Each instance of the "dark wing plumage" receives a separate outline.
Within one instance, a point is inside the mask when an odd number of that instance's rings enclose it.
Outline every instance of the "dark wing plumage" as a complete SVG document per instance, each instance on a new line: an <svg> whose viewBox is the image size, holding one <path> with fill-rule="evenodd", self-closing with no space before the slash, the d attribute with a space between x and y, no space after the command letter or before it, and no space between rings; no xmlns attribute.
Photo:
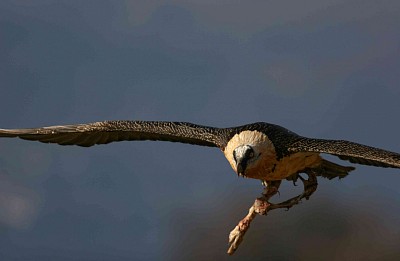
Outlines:
<svg viewBox="0 0 400 261"><path fill-rule="evenodd" d="M56 143L62 145L75 145L87 147L97 144L106 144L111 142L135 140L155 140L177 142L193 144L197 145L224 148L227 141L227 134L225 129L221 129L182 122L139 121L106 121L84 124L54 126L30 129L0 129L0 137L18 137L22 139L38 141L46 143Z"/></svg>
<svg viewBox="0 0 400 261"><path fill-rule="evenodd" d="M315 152L332 154L343 160L347 160L351 162L366 165L370 165L382 167L400 168L400 154L352 142L341 140L333 140L315 139L303 138L303 137L291 144L288 150L292 152Z"/></svg>
<svg viewBox="0 0 400 261"><path fill-rule="evenodd" d="M274 124L263 122L254 123L236 127L228 128L229 132L229 139L233 137L236 134L246 130L255 131L260 131L267 135L267 136L271 141L274 145L275 151L277 155L278 160L291 153L288 149L290 145L299 140L301 136L281 126Z"/></svg>

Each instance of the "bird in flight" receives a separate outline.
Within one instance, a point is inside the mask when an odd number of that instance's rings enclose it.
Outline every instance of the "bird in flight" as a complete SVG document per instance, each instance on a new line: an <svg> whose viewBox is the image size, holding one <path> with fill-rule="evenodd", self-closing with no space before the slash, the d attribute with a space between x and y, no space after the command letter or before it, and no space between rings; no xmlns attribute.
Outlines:
<svg viewBox="0 0 400 261"><path fill-rule="evenodd" d="M353 163L383 167L400 168L400 154L344 140L332 140L308 138L301 136L278 125L262 122L228 128L219 128L203 126L184 122L140 121L105 121L85 124L65 125L26 129L0 129L0 137L18 137L22 139L38 141L46 143L56 143L62 145L75 145L89 147L98 144L105 144L120 141L146 140L180 142L196 145L214 147L221 149L233 169L239 176L261 180L264 184L275 181L286 179L308 170L317 170L320 175L329 178L337 177L342 178L355 168L342 166L324 159L320 155L321 153L334 155L343 160L347 160Z"/></svg>

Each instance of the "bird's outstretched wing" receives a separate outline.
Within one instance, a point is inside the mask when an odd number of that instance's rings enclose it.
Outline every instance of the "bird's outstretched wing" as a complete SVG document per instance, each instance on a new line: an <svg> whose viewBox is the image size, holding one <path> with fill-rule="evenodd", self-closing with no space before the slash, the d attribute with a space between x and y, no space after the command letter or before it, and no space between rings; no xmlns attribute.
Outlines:
<svg viewBox="0 0 400 261"><path fill-rule="evenodd" d="M0 137L18 137L22 139L38 141L46 143L56 143L62 145L75 145L87 147L97 144L106 144L111 142L131 140L155 140L177 142L193 144L197 145L223 148L227 141L225 129L221 129L182 122L141 121L140 121L106 121L84 124L54 126L29 129L0 129Z"/></svg>
<svg viewBox="0 0 400 261"><path fill-rule="evenodd" d="M400 168L400 154L364 145L343 140L329 140L319 139L301 138L289 146L288 151L293 152L315 152L331 154L337 156L343 160L347 160L353 163L383 167Z"/></svg>

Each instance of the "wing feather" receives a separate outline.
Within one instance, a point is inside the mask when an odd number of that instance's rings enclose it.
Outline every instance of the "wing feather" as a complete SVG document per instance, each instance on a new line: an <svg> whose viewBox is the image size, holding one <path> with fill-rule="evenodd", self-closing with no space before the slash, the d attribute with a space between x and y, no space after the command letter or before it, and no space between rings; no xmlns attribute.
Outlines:
<svg viewBox="0 0 400 261"><path fill-rule="evenodd" d="M332 140L316 139L302 138L292 144L288 150L292 152L315 152L331 154L337 156L343 160L347 160L353 163L383 167L400 168L400 154L393 152L344 140Z"/></svg>
<svg viewBox="0 0 400 261"><path fill-rule="evenodd" d="M197 145L224 148L229 137L228 131L224 129L210 127L181 122L142 121L106 121L84 124L54 126L28 129L0 129L0 137L18 137L22 139L38 141L46 143L56 143L62 145L75 145L87 147L97 144L106 144L111 142L141 140L153 140L177 142L193 144Z"/></svg>

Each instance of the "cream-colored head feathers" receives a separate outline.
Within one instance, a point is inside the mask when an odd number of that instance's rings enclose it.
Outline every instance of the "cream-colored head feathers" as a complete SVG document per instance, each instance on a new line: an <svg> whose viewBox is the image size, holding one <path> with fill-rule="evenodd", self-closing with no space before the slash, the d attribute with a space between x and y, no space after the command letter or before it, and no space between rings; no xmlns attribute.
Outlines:
<svg viewBox="0 0 400 261"><path fill-rule="evenodd" d="M237 134L230 140L225 148L224 153L225 156L229 162L232 168L236 171L236 163L233 157L233 151L238 147L244 145L250 145L253 149L256 155L261 153L264 158L270 156L275 158L275 149L272 143L264 133L257 131L251 131L247 130L241 132Z"/></svg>

